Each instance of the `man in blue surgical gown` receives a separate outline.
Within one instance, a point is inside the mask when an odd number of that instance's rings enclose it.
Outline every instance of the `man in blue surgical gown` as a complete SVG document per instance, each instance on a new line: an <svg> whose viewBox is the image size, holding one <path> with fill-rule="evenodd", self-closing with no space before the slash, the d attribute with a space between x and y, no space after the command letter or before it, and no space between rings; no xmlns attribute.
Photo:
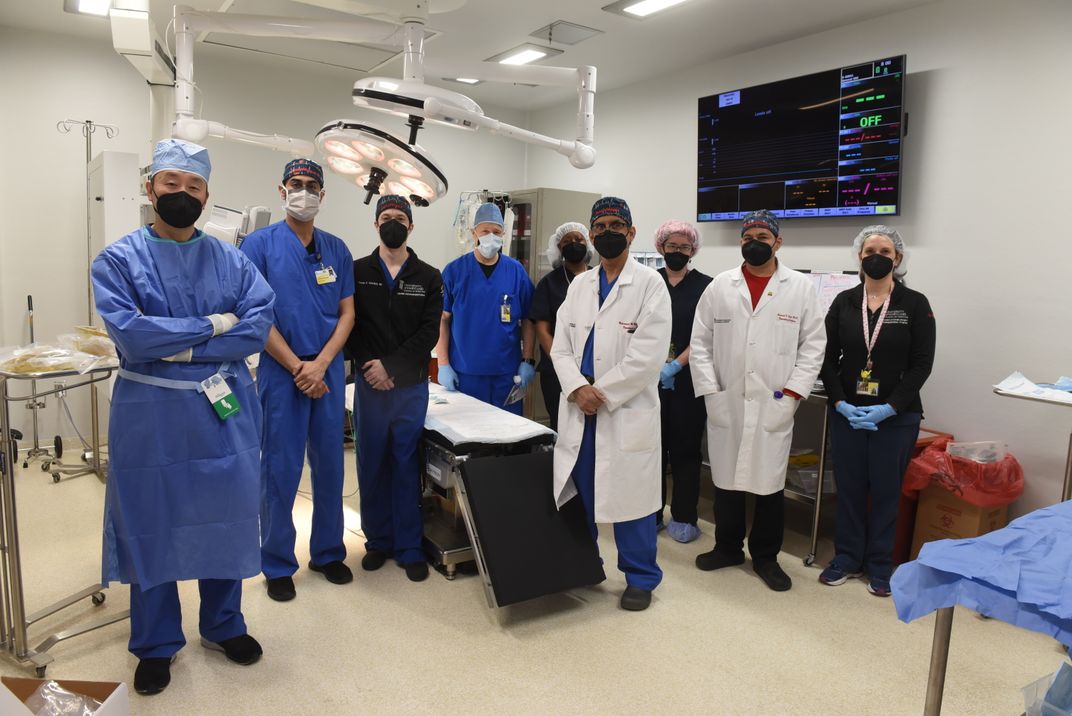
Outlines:
<svg viewBox="0 0 1072 716"><path fill-rule="evenodd" d="M130 584L131 616L130 651L140 659L134 678L135 691L145 694L161 692L170 682L170 662L185 643L176 580L199 579L201 644L240 664L253 664L261 655L261 646L248 634L241 610L241 580L259 572L258 528L261 410L244 358L263 349L271 324L275 294L254 266L238 250L194 228L208 197L209 161L207 149L178 139L157 144L146 190L159 218L109 245L92 263L92 281L97 309L117 347L121 366L112 398L109 432L110 471L107 487L104 532L103 583L115 580Z"/></svg>
<svg viewBox="0 0 1072 716"><path fill-rule="evenodd" d="M342 351L354 322L352 255L341 239L313 226L323 195L323 170L309 159L294 159L285 166L279 191L284 203L285 219L249 235L240 246L276 292L275 321L258 369L258 385L266 425L262 446L262 567L269 597L280 602L295 598L293 575L299 567L295 554L296 533L292 512L305 460L308 451L313 498L309 568L336 585L352 582L352 572L344 563L345 556L342 494L345 379Z"/></svg>
<svg viewBox="0 0 1072 716"><path fill-rule="evenodd" d="M516 260L501 253L504 230L503 214L494 203L484 203L476 211L473 232L474 250L449 263L443 270L444 298L439 341L436 347L439 383L449 391L457 390L491 404L521 414L522 402L504 405L516 381L525 389L535 376L535 327L529 317L534 288L524 266Z"/></svg>

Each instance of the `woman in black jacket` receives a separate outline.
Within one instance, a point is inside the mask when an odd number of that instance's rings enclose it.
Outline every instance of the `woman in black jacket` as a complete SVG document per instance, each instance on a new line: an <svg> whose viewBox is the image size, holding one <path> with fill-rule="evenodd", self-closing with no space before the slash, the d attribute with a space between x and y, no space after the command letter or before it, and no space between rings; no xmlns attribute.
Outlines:
<svg viewBox="0 0 1072 716"><path fill-rule="evenodd" d="M865 572L869 591L876 596L888 597L901 482L915 446L923 411L919 393L932 369L936 337L934 316L926 296L905 286L900 279L905 247L895 228L874 224L863 229L852 245L860 261L863 284L836 296L826 317L827 349L821 376L831 405L830 427L837 498L836 555L818 580L833 587Z"/></svg>

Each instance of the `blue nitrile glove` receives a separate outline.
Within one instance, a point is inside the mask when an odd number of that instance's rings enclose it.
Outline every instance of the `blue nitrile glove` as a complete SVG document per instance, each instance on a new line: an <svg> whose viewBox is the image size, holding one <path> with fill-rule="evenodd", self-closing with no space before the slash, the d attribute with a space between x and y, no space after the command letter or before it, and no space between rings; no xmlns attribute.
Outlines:
<svg viewBox="0 0 1072 716"><path fill-rule="evenodd" d="M675 376L683 369L683 365L679 363L675 359L664 364L660 371L660 383L662 388L668 390L675 390Z"/></svg>
<svg viewBox="0 0 1072 716"><path fill-rule="evenodd" d="M849 404L847 401L842 400L835 406L835 410L844 417L851 422L860 418L863 414L863 408Z"/></svg>
<svg viewBox="0 0 1072 716"><path fill-rule="evenodd" d="M883 404L881 405L867 406L860 409L862 412L860 416L856 418L856 422L867 422L875 425L897 414L890 404Z"/></svg>
<svg viewBox="0 0 1072 716"><path fill-rule="evenodd" d="M850 425L853 430L860 430L877 431L877 426L875 423L864 420L858 420L856 421L850 421Z"/></svg>
<svg viewBox="0 0 1072 716"><path fill-rule="evenodd" d="M457 391L459 380L457 374L447 363L438 367L438 383L448 391L452 392Z"/></svg>
<svg viewBox="0 0 1072 716"><path fill-rule="evenodd" d="M520 377L520 385L522 389L525 389L535 377L536 372L534 366L524 361L519 366L517 375Z"/></svg>

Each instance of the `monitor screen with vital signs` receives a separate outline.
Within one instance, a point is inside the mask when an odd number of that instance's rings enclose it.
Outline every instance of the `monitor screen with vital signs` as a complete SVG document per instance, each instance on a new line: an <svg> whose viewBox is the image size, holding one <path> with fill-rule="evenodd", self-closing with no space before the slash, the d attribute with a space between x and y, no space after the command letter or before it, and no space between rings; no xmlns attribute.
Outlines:
<svg viewBox="0 0 1072 716"><path fill-rule="evenodd" d="M882 216L899 214L905 56L903 55L699 98L697 221L735 221L754 209L769 209L780 217Z"/></svg>

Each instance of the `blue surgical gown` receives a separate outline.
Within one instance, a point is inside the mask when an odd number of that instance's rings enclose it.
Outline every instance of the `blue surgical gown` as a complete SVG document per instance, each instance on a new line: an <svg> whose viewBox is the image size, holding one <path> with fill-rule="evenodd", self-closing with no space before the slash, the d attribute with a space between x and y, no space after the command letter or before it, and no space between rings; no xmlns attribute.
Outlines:
<svg viewBox="0 0 1072 716"><path fill-rule="evenodd" d="M109 431L110 470L106 493L102 580L137 584L143 591L166 582L189 579L242 579L260 572L259 517L261 408L244 358L263 349L272 323L275 295L253 264L235 248L199 231L190 241L179 243L157 237L145 226L105 248L93 262L91 274L96 306L119 353L121 367L133 373L175 381L202 381L230 363L229 385L241 407L237 414L222 422L204 394L118 378L112 397ZM209 314L234 313L241 320L228 333L213 338ZM191 363L175 363L160 360L193 347Z"/></svg>
<svg viewBox="0 0 1072 716"><path fill-rule="evenodd" d="M502 255L490 277L486 277L474 254L470 252L447 264L442 273L444 286L444 311L452 314L449 353L450 366L459 374L480 375L514 375L521 362L521 320L528 318L534 290L532 282L522 265L515 259ZM510 321L502 322L502 307L505 301L510 307Z"/></svg>
<svg viewBox="0 0 1072 716"><path fill-rule="evenodd" d="M352 254L340 238L319 229L314 229L313 240L314 252L310 254L286 221L281 221L249 234L242 242L241 250L254 264L276 292L275 325L298 358L315 357L329 340L338 323L340 301L354 294L354 275ZM317 284L316 271L334 269L335 282Z"/></svg>

